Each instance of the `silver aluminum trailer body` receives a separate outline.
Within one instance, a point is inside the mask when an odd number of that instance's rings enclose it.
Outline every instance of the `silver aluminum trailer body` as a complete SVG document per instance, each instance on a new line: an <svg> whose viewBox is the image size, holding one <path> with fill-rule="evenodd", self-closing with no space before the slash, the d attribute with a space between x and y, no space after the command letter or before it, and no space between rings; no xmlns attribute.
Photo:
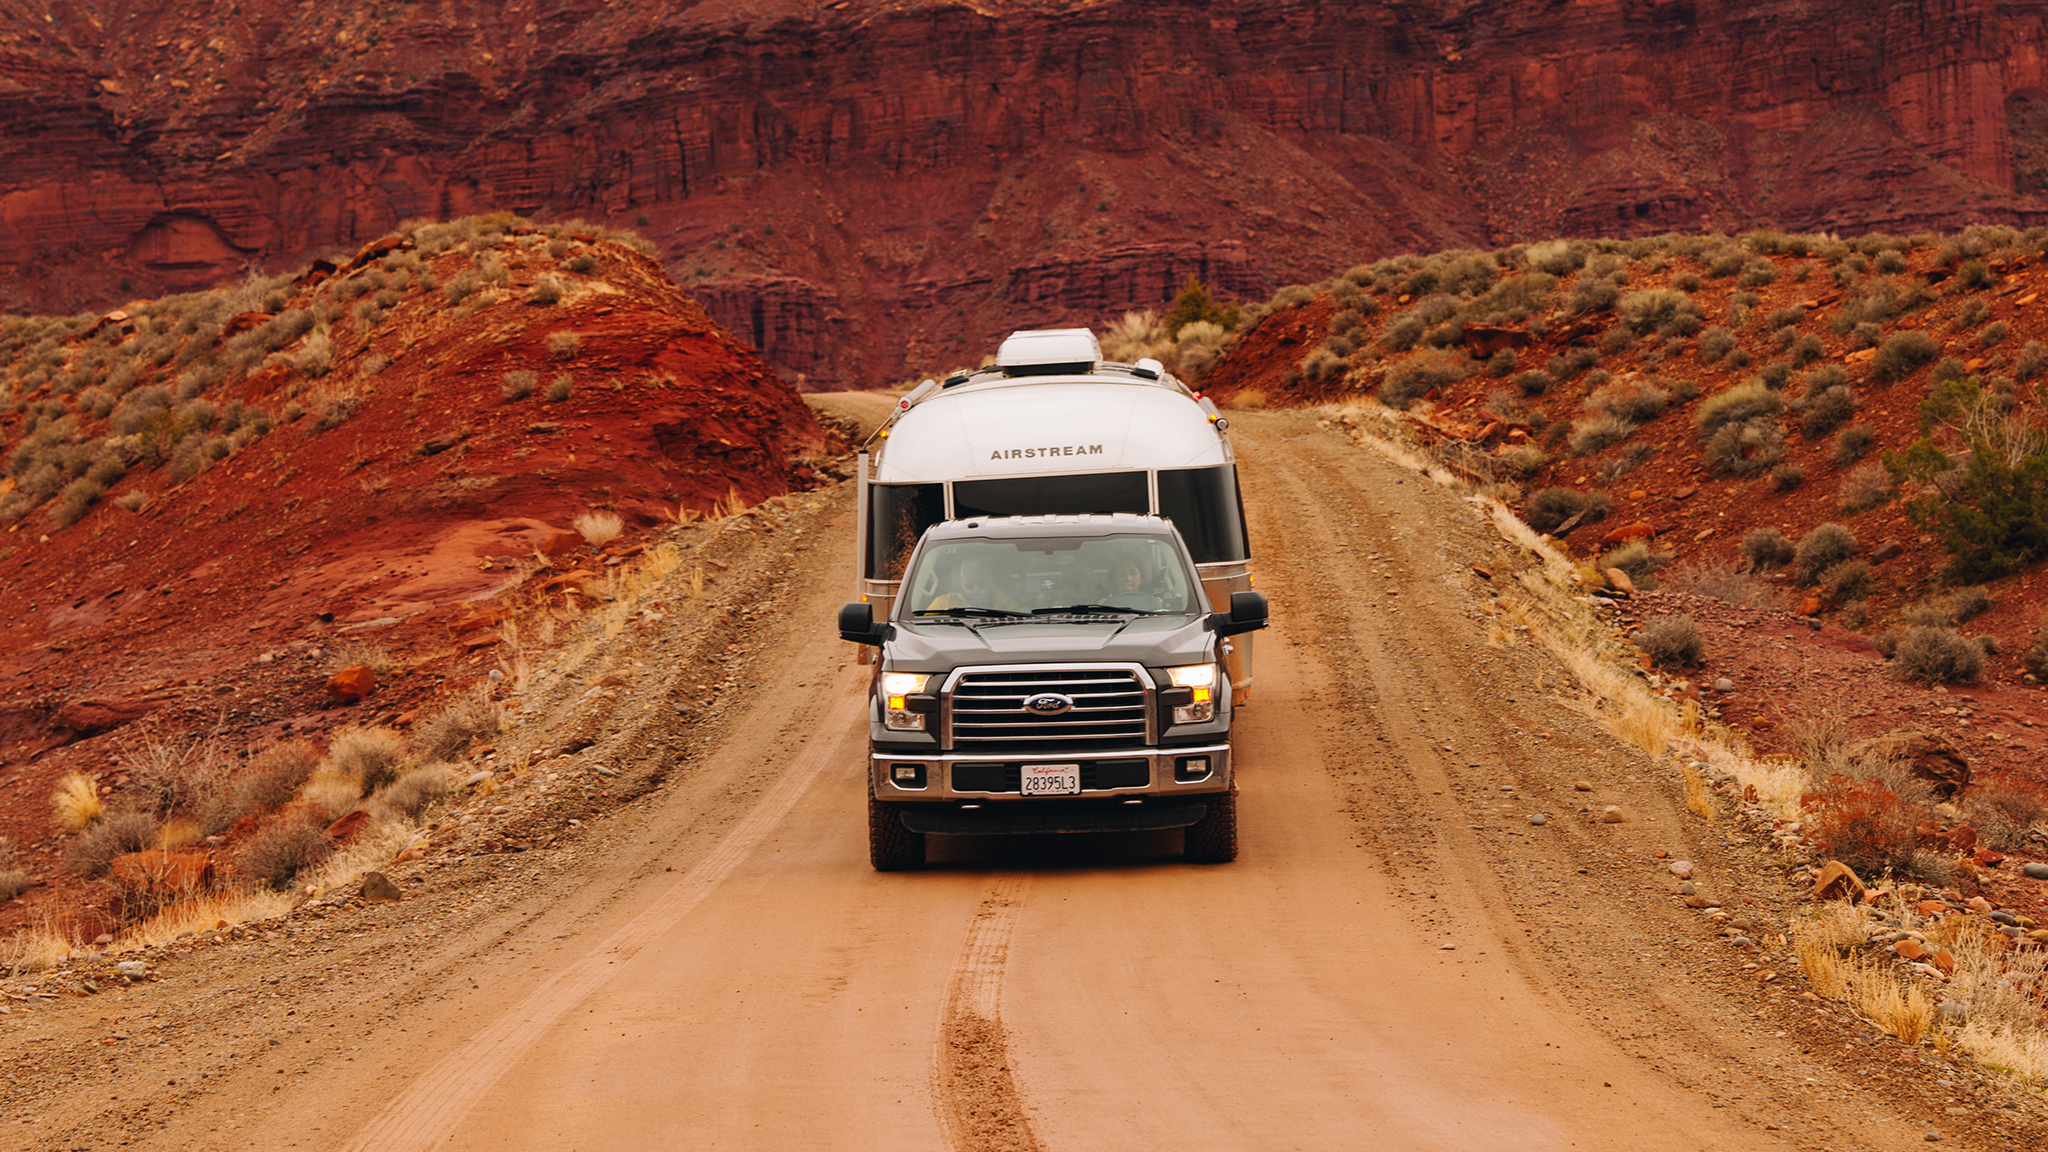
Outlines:
<svg viewBox="0 0 2048 1152"><path fill-rule="evenodd" d="M996 367L925 383L904 397L878 436L879 448L858 458L857 595L885 619L893 607L905 561L926 527L968 517L1126 512L1172 520L1190 547L1212 611L1229 611L1232 593L1252 590L1254 580L1227 420L1208 402L1150 360L1131 365L1102 362L1093 336L1084 330L1018 333L1005 342ZM1238 699L1248 701L1252 682L1252 637L1246 633L1227 641L1227 664Z"/></svg>

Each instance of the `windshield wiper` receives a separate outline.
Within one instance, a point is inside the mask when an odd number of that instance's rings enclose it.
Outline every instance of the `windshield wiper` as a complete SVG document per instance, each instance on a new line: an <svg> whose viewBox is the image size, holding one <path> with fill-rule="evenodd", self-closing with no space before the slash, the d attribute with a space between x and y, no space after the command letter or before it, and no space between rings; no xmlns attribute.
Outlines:
<svg viewBox="0 0 2048 1152"><path fill-rule="evenodd" d="M1137 615L1156 614L1153 610L1149 610L1100 604L1076 604L1062 607L1033 609L1031 614L1035 616L1069 614L1079 615L1088 614L1130 614Z"/></svg>
<svg viewBox="0 0 2048 1152"><path fill-rule="evenodd" d="M918 610L913 615L920 617L931 616L965 616L1011 618L1024 618L1029 614L1018 611L972 606Z"/></svg>

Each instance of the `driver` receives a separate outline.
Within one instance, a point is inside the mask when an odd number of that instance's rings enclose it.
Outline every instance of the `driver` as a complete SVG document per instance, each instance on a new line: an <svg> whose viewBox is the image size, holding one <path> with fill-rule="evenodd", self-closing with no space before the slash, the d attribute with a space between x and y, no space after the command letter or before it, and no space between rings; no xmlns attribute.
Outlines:
<svg viewBox="0 0 2048 1152"><path fill-rule="evenodd" d="M996 589L992 569L986 559L970 558L963 561L954 572L948 588L933 599L926 610L940 610L970 607L979 607L1016 611L1020 609L1018 603Z"/></svg>
<svg viewBox="0 0 2048 1152"><path fill-rule="evenodd" d="M1135 557L1124 557L1113 562L1109 569L1111 592L1108 602L1116 606L1156 611L1163 607L1161 600L1149 590L1150 581L1144 567Z"/></svg>

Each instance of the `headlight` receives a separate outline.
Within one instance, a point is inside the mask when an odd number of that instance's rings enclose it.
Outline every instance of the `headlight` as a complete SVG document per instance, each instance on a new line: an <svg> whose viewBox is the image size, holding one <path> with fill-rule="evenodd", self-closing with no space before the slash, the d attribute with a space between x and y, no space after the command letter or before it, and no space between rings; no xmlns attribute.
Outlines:
<svg viewBox="0 0 2048 1152"><path fill-rule="evenodd" d="M931 674L897 673L886 673L880 678L885 727L894 730L915 731L924 730L924 716L908 711L906 697L924 691Z"/></svg>
<svg viewBox="0 0 2048 1152"><path fill-rule="evenodd" d="M1167 668L1169 680L1174 686L1191 689L1193 702L1174 708L1173 722L1177 724L1205 723L1213 720L1215 715L1215 690L1218 680L1218 667L1214 663Z"/></svg>

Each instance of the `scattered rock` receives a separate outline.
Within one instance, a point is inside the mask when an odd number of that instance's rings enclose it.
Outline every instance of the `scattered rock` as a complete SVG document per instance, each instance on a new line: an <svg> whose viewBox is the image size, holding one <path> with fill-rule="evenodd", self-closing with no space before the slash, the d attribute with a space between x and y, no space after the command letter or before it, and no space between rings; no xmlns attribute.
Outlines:
<svg viewBox="0 0 2048 1152"><path fill-rule="evenodd" d="M1607 806L1600 815L1600 823L1615 824L1626 822L1629 818L1619 806Z"/></svg>
<svg viewBox="0 0 2048 1152"><path fill-rule="evenodd" d="M1530 815L1528 819L1529 824L1533 826L1543 826L1547 824L1547 816L1543 814Z"/></svg>
<svg viewBox="0 0 2048 1152"><path fill-rule="evenodd" d="M1574 790L1582 792L1590 792L1594 790L1594 786L1591 782L1584 780L1578 780L1573 784Z"/></svg>
<svg viewBox="0 0 2048 1152"><path fill-rule="evenodd" d="M1865 885L1850 867L1838 861L1829 861L1816 877L1812 894L1815 899L1828 900L1839 899L1855 902L1861 899L1867 890Z"/></svg>
<svg viewBox="0 0 2048 1152"><path fill-rule="evenodd" d="M396 884L381 872L372 871L364 874L362 878L361 896L365 903L372 904L394 902L402 899L402 892Z"/></svg>
<svg viewBox="0 0 2048 1152"><path fill-rule="evenodd" d="M1922 944L1915 940L1908 938L1896 942L1893 946L1894 953L1909 961L1919 961L1931 954Z"/></svg>
<svg viewBox="0 0 2048 1152"><path fill-rule="evenodd" d="M351 704L358 702L375 687L375 673L366 665L357 665L342 670L329 679L326 686L329 696L338 703Z"/></svg>
<svg viewBox="0 0 2048 1152"><path fill-rule="evenodd" d="M1632 598L1635 594L1635 586L1626 572L1618 568L1608 568L1604 573L1607 583L1610 588L1624 596Z"/></svg>
<svg viewBox="0 0 2048 1152"><path fill-rule="evenodd" d="M116 975L132 978L140 978L148 976L148 967L143 961L135 960L118 962L115 967Z"/></svg>
<svg viewBox="0 0 2048 1152"><path fill-rule="evenodd" d="M1953 975L1956 967L1956 961L1950 950L1937 950L1927 957L1926 961L1945 975Z"/></svg>
<svg viewBox="0 0 2048 1152"><path fill-rule="evenodd" d="M1673 875L1682 880L1691 878L1693 871L1693 866L1691 862L1686 860L1678 860L1671 863L1668 868Z"/></svg>
<svg viewBox="0 0 2048 1152"><path fill-rule="evenodd" d="M356 839L370 823L371 817L367 810L358 808L345 814L327 827L326 834L338 845L344 845Z"/></svg>
<svg viewBox="0 0 2048 1152"><path fill-rule="evenodd" d="M1601 542L1603 546L1610 548L1635 540L1649 541L1655 537L1656 529L1649 522L1636 522L1617 527L1604 535Z"/></svg>
<svg viewBox="0 0 2048 1152"><path fill-rule="evenodd" d="M1681 895L1688 896L1692 896L1697 894L1697 886L1690 880L1680 882L1679 891Z"/></svg>
<svg viewBox="0 0 2048 1152"><path fill-rule="evenodd" d="M1724 693L1730 692L1734 690L1735 684L1729 679L1724 677L1716 679L1713 685L1713 690L1717 692Z"/></svg>
<svg viewBox="0 0 2048 1152"><path fill-rule="evenodd" d="M2048 879L2048 863L2040 862L2028 862L2022 869L2024 875L2029 878L2036 879Z"/></svg>
<svg viewBox="0 0 2048 1152"><path fill-rule="evenodd" d="M113 943L115 937L110 933L103 933L97 937L93 941L95 945L105 945Z"/></svg>
<svg viewBox="0 0 2048 1152"><path fill-rule="evenodd" d="M1748 947L1752 946L1753 942L1750 937L1739 935L1730 939L1730 945L1737 947Z"/></svg>

